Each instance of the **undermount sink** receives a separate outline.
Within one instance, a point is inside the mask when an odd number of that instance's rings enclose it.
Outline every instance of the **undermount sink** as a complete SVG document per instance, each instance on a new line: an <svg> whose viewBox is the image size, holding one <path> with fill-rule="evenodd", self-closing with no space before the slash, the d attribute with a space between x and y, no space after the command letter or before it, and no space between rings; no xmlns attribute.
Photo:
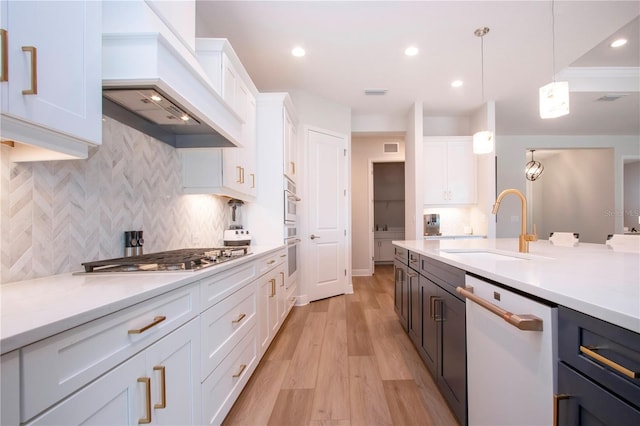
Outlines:
<svg viewBox="0 0 640 426"><path fill-rule="evenodd" d="M512 253L495 250L475 249L441 249L440 252L458 255L469 259L493 261L523 261L539 259L551 259L545 257L532 255L525 253Z"/></svg>

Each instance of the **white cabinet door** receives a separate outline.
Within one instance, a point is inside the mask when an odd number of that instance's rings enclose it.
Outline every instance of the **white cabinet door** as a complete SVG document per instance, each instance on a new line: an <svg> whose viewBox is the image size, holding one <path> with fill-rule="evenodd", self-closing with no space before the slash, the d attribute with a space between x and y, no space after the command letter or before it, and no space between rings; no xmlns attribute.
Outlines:
<svg viewBox="0 0 640 426"><path fill-rule="evenodd" d="M146 384L137 380L146 377L144 353L140 353L102 376L78 392L34 419L27 423L27 425L60 425L99 424L106 425L136 425L142 419L146 418L144 395L146 394Z"/></svg>
<svg viewBox="0 0 640 426"><path fill-rule="evenodd" d="M200 419L200 387L199 383L200 339L199 319L194 319L188 323L159 341L146 350L146 373L151 383L151 415L153 424L164 425L197 424Z"/></svg>
<svg viewBox="0 0 640 426"><path fill-rule="evenodd" d="M379 261L393 261L394 257L394 251L392 243L392 240L384 239L380 241L380 253L379 257L380 257Z"/></svg>
<svg viewBox="0 0 640 426"><path fill-rule="evenodd" d="M447 146L446 142L425 142L423 149L424 161L423 159L424 171L424 204L440 204L444 203L446 199L447 183Z"/></svg>
<svg viewBox="0 0 640 426"><path fill-rule="evenodd" d="M278 323L278 329L280 325L282 325L288 313L287 306L287 290L285 282L286 263L282 263L276 270L277 290L277 301Z"/></svg>
<svg viewBox="0 0 640 426"><path fill-rule="evenodd" d="M101 105L101 3L92 1L40 1L36 2L10 1L2 4L7 16L2 18L8 41L8 81L3 83L3 100L2 111L3 137L55 150L59 148L63 152L71 150L74 145L80 143L87 144L100 144L102 136ZM38 139L43 130L56 133L57 138Z"/></svg>
<svg viewBox="0 0 640 426"><path fill-rule="evenodd" d="M285 106L284 111L284 167L285 175L294 182L296 181L296 177L299 172L296 168L297 166L296 162L297 142L297 132L294 121L293 121L289 112Z"/></svg>
<svg viewBox="0 0 640 426"><path fill-rule="evenodd" d="M278 284L277 277L272 273L264 275L260 280L259 300L259 310L260 314L259 321L259 336L260 354L264 354L278 329L279 316L278 315L278 292L277 288Z"/></svg>
<svg viewBox="0 0 640 426"><path fill-rule="evenodd" d="M20 423L20 368L19 351L17 350L4 354L0 359L0 394L2 397L0 400L0 424L5 425L16 425Z"/></svg>
<svg viewBox="0 0 640 426"><path fill-rule="evenodd" d="M424 204L431 205L464 204L476 204L476 159L472 149L472 139L468 137L428 137L424 139L423 152L424 176Z"/></svg>

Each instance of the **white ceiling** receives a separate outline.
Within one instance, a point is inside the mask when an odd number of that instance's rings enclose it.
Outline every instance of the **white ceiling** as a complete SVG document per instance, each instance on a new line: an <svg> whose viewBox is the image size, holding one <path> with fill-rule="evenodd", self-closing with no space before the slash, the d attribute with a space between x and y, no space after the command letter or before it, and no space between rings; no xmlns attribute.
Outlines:
<svg viewBox="0 0 640 426"><path fill-rule="evenodd" d="M481 40L473 34L475 29L487 25L491 32L484 37L484 100L495 100L498 134L640 134L640 99L638 95L638 77L634 77L636 87L625 96L613 102L594 102L606 92L592 92L587 88L570 94L571 114L554 120L540 120L538 113L538 88L553 79L551 2L547 1L296 1L198 1L197 8L196 36L228 38L260 92L305 90L351 108L353 115L378 115L405 117L414 101L423 101L425 116L467 116L483 104L481 85ZM559 1L555 2L555 71L560 72L570 66L591 67L640 67L639 1ZM630 41L618 50L611 49L607 43L623 33ZM294 58L289 51L296 45L304 46L308 54L302 58ZM416 45L421 51L416 57L406 57L403 52L408 45ZM364 96L364 89L389 89L385 96ZM456 90L449 85L455 79L464 79L464 85Z"/></svg>

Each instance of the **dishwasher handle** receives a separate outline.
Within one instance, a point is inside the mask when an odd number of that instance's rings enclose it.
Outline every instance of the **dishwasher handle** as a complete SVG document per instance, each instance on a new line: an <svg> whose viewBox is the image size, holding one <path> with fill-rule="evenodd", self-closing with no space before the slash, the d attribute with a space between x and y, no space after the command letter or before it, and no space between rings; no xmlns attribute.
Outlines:
<svg viewBox="0 0 640 426"><path fill-rule="evenodd" d="M510 324L521 330L528 331L543 331L543 320L533 315L525 314L514 314L503 309L478 296L473 293L473 287L457 287L456 292L462 296L472 301L500 317Z"/></svg>

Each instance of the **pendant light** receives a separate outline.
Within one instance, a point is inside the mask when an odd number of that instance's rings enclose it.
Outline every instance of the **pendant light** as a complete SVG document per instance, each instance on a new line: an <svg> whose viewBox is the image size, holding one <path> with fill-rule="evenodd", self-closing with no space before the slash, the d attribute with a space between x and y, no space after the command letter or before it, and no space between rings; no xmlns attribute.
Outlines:
<svg viewBox="0 0 640 426"><path fill-rule="evenodd" d="M486 154L492 152L494 148L493 133L489 130L476 132L473 136L473 152L476 154ZM484 48L483 37L491 30L487 27L482 27L475 30L474 33L477 37L480 37L481 43L481 78L482 98L482 102L484 105Z"/></svg>
<svg viewBox="0 0 640 426"><path fill-rule="evenodd" d="M530 181L534 181L540 177L544 170L544 166L539 162L534 160L533 156L534 150L530 150L531 154L531 161L528 162L525 167L525 175L526 179Z"/></svg>
<svg viewBox="0 0 640 426"><path fill-rule="evenodd" d="M542 119L555 118L569 114L569 87L567 81L555 81L555 20L554 1L552 0L551 3L552 27L552 82L544 86L539 89L539 104L540 116Z"/></svg>

